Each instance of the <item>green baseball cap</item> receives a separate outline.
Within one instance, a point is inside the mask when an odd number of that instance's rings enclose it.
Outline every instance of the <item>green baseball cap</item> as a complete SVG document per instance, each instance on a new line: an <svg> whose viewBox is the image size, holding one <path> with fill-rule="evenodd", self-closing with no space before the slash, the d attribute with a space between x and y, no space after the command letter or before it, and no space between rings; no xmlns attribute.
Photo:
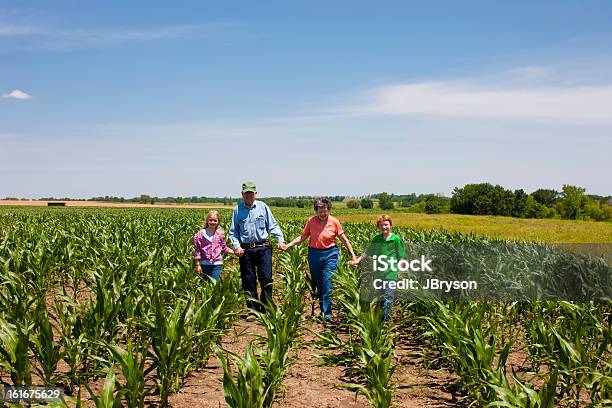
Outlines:
<svg viewBox="0 0 612 408"><path fill-rule="evenodd" d="M256 186L254 182L248 181L242 184L242 192L256 192Z"/></svg>

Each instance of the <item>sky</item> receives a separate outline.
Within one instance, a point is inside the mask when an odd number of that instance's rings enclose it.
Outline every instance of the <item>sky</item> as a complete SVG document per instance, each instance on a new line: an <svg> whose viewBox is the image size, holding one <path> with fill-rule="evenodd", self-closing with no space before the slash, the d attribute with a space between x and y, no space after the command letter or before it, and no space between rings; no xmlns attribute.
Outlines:
<svg viewBox="0 0 612 408"><path fill-rule="evenodd" d="M260 196L327 195L359 196L378 192L451 194L454 188L470 183L487 182L530 192L542 187L560 190L563 184L582 186L591 194L612 195L612 2L606 1L461 1L410 2L314 1L277 2L57 1L0 0L0 197L60 197L87 198L95 196L239 196L242 181L255 180Z"/></svg>

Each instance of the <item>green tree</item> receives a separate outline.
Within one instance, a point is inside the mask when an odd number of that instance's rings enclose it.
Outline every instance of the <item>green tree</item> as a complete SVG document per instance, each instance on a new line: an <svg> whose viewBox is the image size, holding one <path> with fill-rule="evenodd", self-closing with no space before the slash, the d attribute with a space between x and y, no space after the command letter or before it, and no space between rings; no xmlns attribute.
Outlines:
<svg viewBox="0 0 612 408"><path fill-rule="evenodd" d="M604 220L605 215L601 205L598 201L588 198L587 197L587 202L584 210L586 219L600 221Z"/></svg>
<svg viewBox="0 0 612 408"><path fill-rule="evenodd" d="M461 188L455 188L450 203L450 210L454 213L478 215L497 215L510 216L514 205L514 196L512 192L499 185L494 186L489 183L482 183L478 184L468 184Z"/></svg>
<svg viewBox="0 0 612 408"><path fill-rule="evenodd" d="M360 208L360 202L356 200L350 200L346 202L347 208L356 209Z"/></svg>
<svg viewBox="0 0 612 408"><path fill-rule="evenodd" d="M430 214L437 214L445 212L446 205L449 200L447 197L443 197L431 194L426 196L423 209L425 213ZM446 209L448 212L448 207Z"/></svg>
<svg viewBox="0 0 612 408"><path fill-rule="evenodd" d="M426 202L424 201L420 201L416 203L407 208L407 212L412 213L424 213L427 211L425 210Z"/></svg>
<svg viewBox="0 0 612 408"><path fill-rule="evenodd" d="M512 213L511 211L512 216L517 217L523 218L527 217L526 212L526 203L528 196L522 189L514 190L513 204Z"/></svg>
<svg viewBox="0 0 612 408"><path fill-rule="evenodd" d="M536 202L549 207L552 207L559 198L560 194L558 191L551 189L539 189L529 194L534 198Z"/></svg>
<svg viewBox="0 0 612 408"><path fill-rule="evenodd" d="M401 196L400 201L400 206L406 208L420 201L415 193L411 193L411 194L403 196Z"/></svg>
<svg viewBox="0 0 612 408"><path fill-rule="evenodd" d="M602 205L603 216L603 220L606 221L612 221L612 205Z"/></svg>
<svg viewBox="0 0 612 408"><path fill-rule="evenodd" d="M362 208L365 209L372 209L373 207L373 202L372 200L367 198L363 198L360 203Z"/></svg>
<svg viewBox="0 0 612 408"><path fill-rule="evenodd" d="M525 201L525 217L530 218L545 218L547 215L547 207L535 200L533 196L529 195Z"/></svg>
<svg viewBox="0 0 612 408"><path fill-rule="evenodd" d="M142 194L139 199L139 203L143 204L147 204L151 202L151 197L149 195L143 194Z"/></svg>
<svg viewBox="0 0 612 408"><path fill-rule="evenodd" d="M391 197L386 192L382 192L384 193L379 194L379 207L383 210L387 210L392 209L394 208L394 204Z"/></svg>
<svg viewBox="0 0 612 408"><path fill-rule="evenodd" d="M559 213L563 219L583 219L585 215L585 208L588 202L588 197L585 196L585 188L569 185L563 185L561 196L561 198L557 204Z"/></svg>

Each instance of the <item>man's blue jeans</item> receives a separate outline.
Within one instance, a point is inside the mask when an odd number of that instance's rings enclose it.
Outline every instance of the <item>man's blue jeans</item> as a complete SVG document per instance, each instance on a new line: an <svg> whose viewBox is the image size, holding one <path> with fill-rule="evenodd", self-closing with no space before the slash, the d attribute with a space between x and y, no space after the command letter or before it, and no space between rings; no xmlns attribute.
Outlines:
<svg viewBox="0 0 612 408"><path fill-rule="evenodd" d="M262 303L268 302L272 302L272 248L269 246L260 246L262 247L246 248L244 254L239 258L242 286L247 295L252 298L257 299ZM254 310L260 310L260 305L253 301L247 300L247 308ZM260 294L258 298L257 290L257 281L259 281L260 287Z"/></svg>
<svg viewBox="0 0 612 408"><path fill-rule="evenodd" d="M324 318L328 320L332 318L332 294L333 288L331 279L337 268L339 249L335 246L327 249L319 249L311 247L308 248L308 260L311 277L317 289L317 295Z"/></svg>

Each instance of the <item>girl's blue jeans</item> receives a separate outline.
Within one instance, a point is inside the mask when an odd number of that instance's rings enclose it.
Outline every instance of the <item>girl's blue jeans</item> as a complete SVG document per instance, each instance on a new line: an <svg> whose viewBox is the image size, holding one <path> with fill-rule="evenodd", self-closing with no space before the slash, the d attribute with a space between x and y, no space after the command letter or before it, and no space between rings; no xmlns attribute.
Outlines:
<svg viewBox="0 0 612 408"><path fill-rule="evenodd" d="M320 307L325 319L328 320L332 318L332 295L333 289L332 282L332 278L337 268L339 249L335 246L327 249L319 249L311 247L308 248L308 260L311 278L315 285L317 290L317 296L319 300Z"/></svg>
<svg viewBox="0 0 612 408"><path fill-rule="evenodd" d="M203 276L207 276L212 278L215 280L219 280L222 270L222 265L201 264L201 267Z"/></svg>

